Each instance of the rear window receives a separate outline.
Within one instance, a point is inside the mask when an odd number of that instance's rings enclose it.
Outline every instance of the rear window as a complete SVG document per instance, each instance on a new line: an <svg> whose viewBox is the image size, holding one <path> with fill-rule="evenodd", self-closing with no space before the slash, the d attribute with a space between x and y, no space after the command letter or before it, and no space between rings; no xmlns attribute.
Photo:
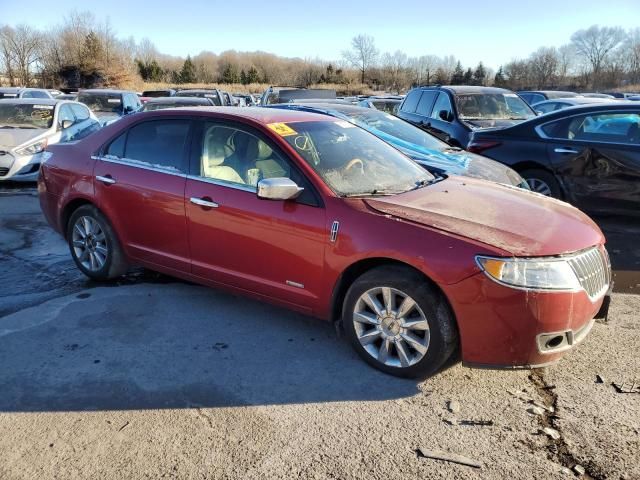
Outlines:
<svg viewBox="0 0 640 480"><path fill-rule="evenodd" d="M419 90L412 90L407 96L403 104L402 103L401 111L409 113L415 113L418 103L420 99L421 91Z"/></svg>
<svg viewBox="0 0 640 480"><path fill-rule="evenodd" d="M110 93L84 93L80 92L78 96L78 101L85 104L94 112L115 113L121 114L123 111L122 97L120 94Z"/></svg>

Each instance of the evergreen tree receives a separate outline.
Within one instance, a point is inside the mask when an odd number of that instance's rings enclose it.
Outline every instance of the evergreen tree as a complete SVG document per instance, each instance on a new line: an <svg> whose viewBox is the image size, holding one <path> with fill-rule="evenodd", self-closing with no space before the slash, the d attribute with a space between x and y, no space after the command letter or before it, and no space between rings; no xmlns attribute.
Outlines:
<svg viewBox="0 0 640 480"><path fill-rule="evenodd" d="M471 69L472 68L468 68L464 75L463 80L463 84L466 85L472 85L473 81L473 73Z"/></svg>
<svg viewBox="0 0 640 480"><path fill-rule="evenodd" d="M476 85L484 86L486 82L486 71L481 61L476 68L476 69L473 74L473 83Z"/></svg>
<svg viewBox="0 0 640 480"><path fill-rule="evenodd" d="M229 63L224 67L220 81L226 84L239 83L240 79L239 75L235 66Z"/></svg>
<svg viewBox="0 0 640 480"><path fill-rule="evenodd" d="M258 83L260 82L260 78L258 70L253 66L250 66L252 67L248 70L247 77L247 83L249 84L254 83Z"/></svg>
<svg viewBox="0 0 640 480"><path fill-rule="evenodd" d="M464 83L464 71L460 62L459 60L456 65L455 69L451 78L451 84L454 85L460 85Z"/></svg>
<svg viewBox="0 0 640 480"><path fill-rule="evenodd" d="M243 68L240 74L240 82L244 85L245 85L249 82L247 80L247 75Z"/></svg>
<svg viewBox="0 0 640 480"><path fill-rule="evenodd" d="M179 75L180 83L194 83L197 81L196 70L195 66L190 57L191 56L187 56L187 58L184 63Z"/></svg>
<svg viewBox="0 0 640 480"><path fill-rule="evenodd" d="M494 86L499 87L505 87L507 82L506 83L506 79L504 75L503 68L504 67L500 66L499 69L495 75L494 80Z"/></svg>

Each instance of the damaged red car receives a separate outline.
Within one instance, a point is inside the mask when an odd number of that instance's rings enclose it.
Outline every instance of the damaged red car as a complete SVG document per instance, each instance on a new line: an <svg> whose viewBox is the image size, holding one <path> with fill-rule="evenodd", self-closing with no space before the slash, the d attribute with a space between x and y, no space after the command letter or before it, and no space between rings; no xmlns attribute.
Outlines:
<svg viewBox="0 0 640 480"><path fill-rule="evenodd" d="M596 315L608 306L610 267L601 231L588 217L568 204L527 191L480 180L458 177L435 177L377 137L349 123L315 113L254 108L231 109L211 108L154 111L129 116L74 144L50 146L39 179L40 206L51 225L66 238L77 267L92 279L107 280L123 275L131 265L138 265L177 277L261 299L329 321L340 321L355 350L371 365L390 374L411 377L431 375L457 352L468 366L529 367L553 363L587 336Z"/></svg>

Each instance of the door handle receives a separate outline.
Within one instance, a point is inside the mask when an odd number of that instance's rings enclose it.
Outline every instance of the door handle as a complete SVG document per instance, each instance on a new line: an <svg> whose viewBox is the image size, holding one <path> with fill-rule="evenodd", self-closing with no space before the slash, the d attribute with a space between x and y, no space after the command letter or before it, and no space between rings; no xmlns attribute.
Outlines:
<svg viewBox="0 0 640 480"><path fill-rule="evenodd" d="M102 176L98 175L95 179L107 185L115 184L116 182L116 180L109 175L106 176Z"/></svg>
<svg viewBox="0 0 640 480"><path fill-rule="evenodd" d="M210 199L206 197L204 198L191 197L190 202L196 205L201 206L207 208L218 208L219 204L214 202Z"/></svg>
<svg viewBox="0 0 640 480"><path fill-rule="evenodd" d="M554 152L564 154L577 154L580 152L579 151L574 149L568 148L556 148L555 147Z"/></svg>

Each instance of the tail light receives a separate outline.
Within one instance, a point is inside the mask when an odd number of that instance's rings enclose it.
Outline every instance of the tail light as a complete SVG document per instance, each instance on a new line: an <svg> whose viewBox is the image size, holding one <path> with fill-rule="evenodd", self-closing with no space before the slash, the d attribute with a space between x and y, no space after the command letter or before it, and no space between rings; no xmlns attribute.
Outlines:
<svg viewBox="0 0 640 480"><path fill-rule="evenodd" d="M468 151L479 154L486 150L497 147L502 143L497 141L481 140L475 140L470 142L467 148Z"/></svg>

